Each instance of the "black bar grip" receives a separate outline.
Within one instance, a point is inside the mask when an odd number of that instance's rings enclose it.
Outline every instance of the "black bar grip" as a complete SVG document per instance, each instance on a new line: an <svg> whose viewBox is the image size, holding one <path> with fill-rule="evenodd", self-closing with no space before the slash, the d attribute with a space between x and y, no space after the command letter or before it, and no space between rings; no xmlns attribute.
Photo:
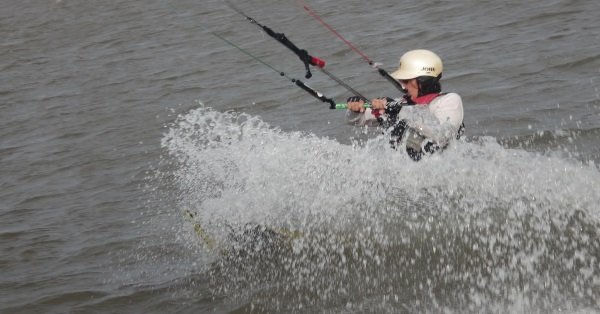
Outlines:
<svg viewBox="0 0 600 314"><path fill-rule="evenodd" d="M296 85L304 90L314 97L322 101L330 104L330 109L336 109L336 105L335 101L330 98L328 98L309 87L305 85L302 81L298 80L293 81Z"/></svg>

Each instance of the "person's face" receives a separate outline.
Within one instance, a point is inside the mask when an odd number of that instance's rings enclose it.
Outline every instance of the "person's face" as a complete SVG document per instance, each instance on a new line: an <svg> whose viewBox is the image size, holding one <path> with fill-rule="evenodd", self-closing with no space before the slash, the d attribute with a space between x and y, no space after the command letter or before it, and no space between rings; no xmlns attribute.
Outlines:
<svg viewBox="0 0 600 314"><path fill-rule="evenodd" d="M410 79L406 80L400 80L401 85L407 90L407 94L413 99L417 98L419 93L417 81L416 79Z"/></svg>

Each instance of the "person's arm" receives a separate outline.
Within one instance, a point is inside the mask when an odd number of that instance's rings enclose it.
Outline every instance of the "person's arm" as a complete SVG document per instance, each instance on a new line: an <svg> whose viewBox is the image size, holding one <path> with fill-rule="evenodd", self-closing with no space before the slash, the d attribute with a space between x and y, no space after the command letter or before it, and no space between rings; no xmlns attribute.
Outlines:
<svg viewBox="0 0 600 314"><path fill-rule="evenodd" d="M432 104L431 110L441 123L449 123L457 132L463 122L463 118L464 116L462 100L458 94L454 93L448 93L448 94L441 96L438 101L434 101Z"/></svg>

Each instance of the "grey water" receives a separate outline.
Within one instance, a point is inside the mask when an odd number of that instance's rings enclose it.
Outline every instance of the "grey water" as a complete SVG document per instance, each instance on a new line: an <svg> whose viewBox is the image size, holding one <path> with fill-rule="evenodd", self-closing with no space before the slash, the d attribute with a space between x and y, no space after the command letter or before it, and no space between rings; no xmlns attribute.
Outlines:
<svg viewBox="0 0 600 314"><path fill-rule="evenodd" d="M528 313L537 312L596 313L600 311L600 140L600 3L596 1L324 1L307 1L309 6L383 68L393 71L403 51L422 47L436 51L444 60L443 90L461 94L465 109L466 136L442 154L415 163L387 147L383 136L344 123L344 111L330 109L281 76L210 34L216 32L281 70L342 103L351 94L313 68L313 78L304 80L304 66L294 55L220 1L141 1L3 0L0 9L0 313L418 313ZM328 62L325 68L368 97L398 96L398 92L352 50L305 12L299 1L250 1L235 1L237 6L261 23L287 35L294 43ZM281 242L243 231L254 225L297 232ZM193 229L197 223L218 243L210 249ZM185 219L182 210L194 212L195 219Z"/></svg>

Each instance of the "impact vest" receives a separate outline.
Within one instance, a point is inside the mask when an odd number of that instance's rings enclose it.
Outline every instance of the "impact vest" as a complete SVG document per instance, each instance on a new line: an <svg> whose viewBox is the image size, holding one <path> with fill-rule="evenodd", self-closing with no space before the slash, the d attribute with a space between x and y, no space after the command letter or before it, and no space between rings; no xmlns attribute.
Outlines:
<svg viewBox="0 0 600 314"><path fill-rule="evenodd" d="M414 101L405 95L403 102L396 102L388 106L385 111L388 117L385 121L378 117L378 120L385 129L391 129L390 136L390 144L393 149L397 149L401 141L405 138L406 150L411 159L417 161L427 154L431 154L444 149L449 145L440 146L414 130L408 126L405 120L397 121L397 116L402 106L409 105L428 106L432 101L438 97L447 93L433 93L418 97ZM457 131L456 139L459 139L464 132L464 121ZM408 129L408 134L404 135Z"/></svg>

